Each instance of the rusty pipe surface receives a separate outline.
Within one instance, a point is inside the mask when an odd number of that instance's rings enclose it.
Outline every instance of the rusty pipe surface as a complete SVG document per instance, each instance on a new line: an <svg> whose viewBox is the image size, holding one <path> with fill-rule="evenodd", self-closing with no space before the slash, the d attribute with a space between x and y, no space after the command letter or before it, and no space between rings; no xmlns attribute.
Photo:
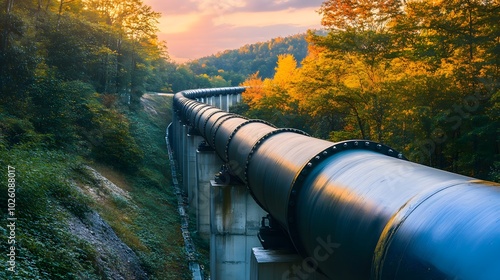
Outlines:
<svg viewBox="0 0 500 280"><path fill-rule="evenodd" d="M336 143L314 138L296 129L279 128L260 120L250 120L195 101L212 96L243 93L244 87L184 91L174 95L174 113L178 119L200 133L215 150L217 154L247 186L254 199L265 210L286 230L294 246L308 264L297 270L291 279L307 279L307 273L317 269L331 279L500 279L500 189L498 184L431 168L404 160L403 155L384 145L366 140L352 140Z"/></svg>

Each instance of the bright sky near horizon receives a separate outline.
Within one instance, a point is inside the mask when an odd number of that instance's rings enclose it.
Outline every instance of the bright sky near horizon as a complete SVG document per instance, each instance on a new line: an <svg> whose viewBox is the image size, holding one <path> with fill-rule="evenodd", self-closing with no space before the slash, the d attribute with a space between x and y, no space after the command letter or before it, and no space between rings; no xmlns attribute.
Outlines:
<svg viewBox="0 0 500 280"><path fill-rule="evenodd" d="M162 14L159 25L159 39L167 42L169 54L174 61L181 62L206 56L228 49L235 49L247 44L266 41L276 37L282 37L302 33L310 29L320 28L321 17L317 12L324 0L165 0L144 0L145 4L150 6L157 12Z"/></svg>

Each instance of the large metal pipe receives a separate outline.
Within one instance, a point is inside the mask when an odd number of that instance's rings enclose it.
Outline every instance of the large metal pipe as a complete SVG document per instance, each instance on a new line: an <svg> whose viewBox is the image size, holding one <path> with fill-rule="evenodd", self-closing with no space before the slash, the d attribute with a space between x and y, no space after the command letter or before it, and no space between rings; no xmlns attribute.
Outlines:
<svg viewBox="0 0 500 280"><path fill-rule="evenodd" d="M192 99L220 94L240 94L245 88L234 88L185 91L174 95L174 107L177 117L200 133L241 180L246 183L255 200L285 229L296 249L310 265L293 271L296 279L307 279L307 273L317 268L331 279L500 279L500 188L497 184L439 170L406 161L401 154L386 146L366 140L354 140L336 143L314 138L294 129L278 129L263 121L251 120L198 103Z"/></svg>

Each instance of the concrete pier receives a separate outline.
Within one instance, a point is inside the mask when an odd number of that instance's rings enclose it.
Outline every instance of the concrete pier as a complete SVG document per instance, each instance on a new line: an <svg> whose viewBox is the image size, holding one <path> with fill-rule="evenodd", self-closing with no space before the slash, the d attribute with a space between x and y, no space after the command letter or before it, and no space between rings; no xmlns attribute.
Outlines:
<svg viewBox="0 0 500 280"><path fill-rule="evenodd" d="M203 138L195 133L191 129L187 136L187 155L186 153L187 159L187 166L189 170L185 171L186 175L186 181L183 183L186 185L187 191L188 201L189 205L195 205L197 198L198 194L197 184L198 186L198 175L197 168L198 170L197 157L197 149L199 145L203 140Z"/></svg>
<svg viewBox="0 0 500 280"><path fill-rule="evenodd" d="M196 152L196 160L197 164L196 173L197 171L196 197L191 205L192 209L196 212L196 219L197 229L201 237L208 241L210 238L210 198L211 180L213 180L215 175L220 169L223 163L221 159L216 155L215 151L207 148L208 149L198 149Z"/></svg>
<svg viewBox="0 0 500 280"><path fill-rule="evenodd" d="M229 110L228 95L221 95L220 98L220 108L225 111L229 111L228 108Z"/></svg>
<svg viewBox="0 0 500 280"><path fill-rule="evenodd" d="M237 279L246 280L250 279L251 256L252 248L260 245L257 235L260 225L260 220L266 214L251 197L245 186L239 185L224 185L215 183L215 181L211 181L211 197L210 216L211 226L210 249L211 279L226 280L232 280Z"/></svg>
<svg viewBox="0 0 500 280"><path fill-rule="evenodd" d="M183 189L184 193L188 193L188 186L186 182L188 181L189 168L188 161L189 150L188 139L188 134L189 126L185 124L183 124L181 128L181 154L180 159L179 166L182 166L181 173L182 171Z"/></svg>
<svg viewBox="0 0 500 280"><path fill-rule="evenodd" d="M214 104L211 104L216 107L221 108L221 95L218 95L213 97L214 99Z"/></svg>

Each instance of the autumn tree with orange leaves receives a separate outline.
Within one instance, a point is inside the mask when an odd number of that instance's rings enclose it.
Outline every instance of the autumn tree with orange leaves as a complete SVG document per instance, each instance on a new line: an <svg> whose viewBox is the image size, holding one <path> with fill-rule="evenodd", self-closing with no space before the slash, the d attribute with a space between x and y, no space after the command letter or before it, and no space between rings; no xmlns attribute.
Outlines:
<svg viewBox="0 0 500 280"><path fill-rule="evenodd" d="M500 130L500 90L500 3L496 1L462 0L402 1L328 0L324 2L318 11L323 15L322 23L327 31L326 35L309 32L309 54L295 71L294 77L282 91L288 94L287 102L297 106L293 112L300 115L300 120L305 122L296 125L316 136L336 141L357 138L382 142L404 152L410 159L436 167L481 178L496 179L500 173L500 148L498 135ZM282 102L266 108L284 112Z"/></svg>

